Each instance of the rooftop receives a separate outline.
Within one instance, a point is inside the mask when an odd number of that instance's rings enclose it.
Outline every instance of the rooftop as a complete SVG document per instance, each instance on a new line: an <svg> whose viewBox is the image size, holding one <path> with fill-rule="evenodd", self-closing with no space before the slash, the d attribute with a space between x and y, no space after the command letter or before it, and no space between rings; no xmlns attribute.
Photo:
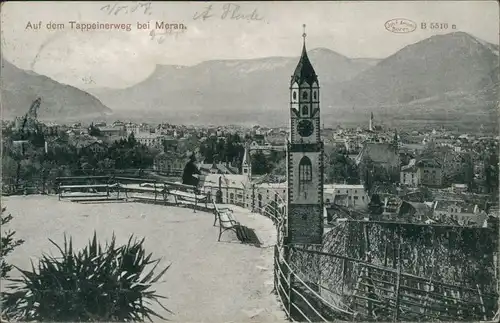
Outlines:
<svg viewBox="0 0 500 323"><path fill-rule="evenodd" d="M291 85L298 82L299 86L305 82L309 85L311 85L314 83L318 83L318 78L310 61L308 57L306 48L305 43L305 32L303 36L304 38L304 42L301 56L297 66L291 78Z"/></svg>

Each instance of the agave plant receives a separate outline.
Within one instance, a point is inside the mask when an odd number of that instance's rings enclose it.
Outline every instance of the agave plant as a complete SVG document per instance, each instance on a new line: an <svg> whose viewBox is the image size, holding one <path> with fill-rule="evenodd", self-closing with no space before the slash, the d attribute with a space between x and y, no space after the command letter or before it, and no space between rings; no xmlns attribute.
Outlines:
<svg viewBox="0 0 500 323"><path fill-rule="evenodd" d="M115 234L103 249L95 233L85 248L77 253L73 251L72 240L64 237L64 249L60 248L55 242L49 239L60 251L61 257L43 255L36 268L32 261L32 271L27 271L17 268L22 274L21 279L10 279L13 283L8 289L13 290L5 293L3 303L4 313L9 319L20 320L53 321L142 321L146 319L152 320L152 316L166 319L149 307L154 301L166 311L172 313L158 301L167 297L156 294L155 290L150 290L151 286L159 280L168 269L169 265L153 278L154 272L161 259L151 260L152 254L146 255L143 245L144 239L138 241L131 236L126 245L116 247ZM155 265L146 274L146 266Z"/></svg>
<svg viewBox="0 0 500 323"><path fill-rule="evenodd" d="M0 278L6 278L11 270L13 266L5 261L7 255L14 251L14 249L24 243L24 240L20 239L14 239L15 231L10 230L3 233L0 238ZM13 218L11 214L4 216L6 209L5 207L1 208L1 212L0 227L2 227L11 221Z"/></svg>

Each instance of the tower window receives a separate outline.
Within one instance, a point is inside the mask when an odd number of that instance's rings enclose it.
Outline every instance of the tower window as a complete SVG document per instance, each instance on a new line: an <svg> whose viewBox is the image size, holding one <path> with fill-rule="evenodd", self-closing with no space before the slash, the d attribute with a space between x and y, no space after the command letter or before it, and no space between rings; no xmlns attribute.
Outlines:
<svg viewBox="0 0 500 323"><path fill-rule="evenodd" d="M317 93L315 90L313 93L313 99L316 100L317 100Z"/></svg>
<svg viewBox="0 0 500 323"><path fill-rule="evenodd" d="M299 182L302 183L311 182L312 180L312 164L310 159L306 156L305 156L300 160L299 167Z"/></svg>
<svg viewBox="0 0 500 323"><path fill-rule="evenodd" d="M308 114L308 108L307 106L303 106L302 109L302 114L303 116L307 116Z"/></svg>
<svg viewBox="0 0 500 323"><path fill-rule="evenodd" d="M307 100L308 98L308 94L305 90L302 94L302 98L303 100Z"/></svg>
<svg viewBox="0 0 500 323"><path fill-rule="evenodd" d="M296 100L297 98L297 93L298 92L294 91L293 90L292 95L293 100Z"/></svg>

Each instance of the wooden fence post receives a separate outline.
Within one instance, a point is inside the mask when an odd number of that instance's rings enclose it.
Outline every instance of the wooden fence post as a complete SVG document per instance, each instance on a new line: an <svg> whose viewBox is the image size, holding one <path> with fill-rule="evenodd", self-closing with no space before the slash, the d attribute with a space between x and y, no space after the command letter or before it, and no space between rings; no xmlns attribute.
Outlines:
<svg viewBox="0 0 500 323"><path fill-rule="evenodd" d="M288 271L288 291L287 289L288 295L288 310L290 321L292 318L292 313L291 313L293 298L292 283L293 277L292 273L289 269Z"/></svg>
<svg viewBox="0 0 500 323"><path fill-rule="evenodd" d="M481 304L481 310L483 315L483 319L486 321L487 320L486 313L486 312L482 295L479 285L480 284L476 284L477 290L479 295L479 299Z"/></svg>
<svg viewBox="0 0 500 323"><path fill-rule="evenodd" d="M288 283L287 289L288 297L288 307L289 319L292 320L292 314L291 309L292 311L293 297L293 293L292 289L293 283L293 276L291 266L291 254L292 250L291 250L290 246L285 244L283 247L284 255L283 254L284 262L289 266L286 266L286 271Z"/></svg>
<svg viewBox="0 0 500 323"><path fill-rule="evenodd" d="M396 321L394 322L399 321L400 307L400 294L401 274L401 246L399 246L398 251L398 264L396 281L395 296L395 309L394 316L393 320Z"/></svg>
<svg viewBox="0 0 500 323"><path fill-rule="evenodd" d="M342 267L341 284L341 295L342 297L343 293L345 283L345 279L347 263L346 258L342 259Z"/></svg>
<svg viewBox="0 0 500 323"><path fill-rule="evenodd" d="M369 237L368 224L364 223L363 224L363 231L365 248L364 249L364 260L368 263L372 262L371 261L370 248L370 241ZM367 303L368 309L368 314L369 318L372 318L373 316L374 305L371 299L373 297L374 291L373 287L369 286L365 286L365 291L367 292L368 296L369 299ZM367 279L369 284L373 284L373 283L371 279L371 268L369 267L365 267Z"/></svg>

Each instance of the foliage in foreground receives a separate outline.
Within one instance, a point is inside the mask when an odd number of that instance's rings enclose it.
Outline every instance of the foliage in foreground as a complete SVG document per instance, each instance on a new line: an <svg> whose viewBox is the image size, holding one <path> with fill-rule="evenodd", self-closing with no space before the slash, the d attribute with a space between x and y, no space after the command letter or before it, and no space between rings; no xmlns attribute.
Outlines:
<svg viewBox="0 0 500 323"><path fill-rule="evenodd" d="M0 239L0 278L6 278L11 270L13 266L6 262L5 257L9 254L18 246L25 242L21 239L14 239L15 231L9 230L10 231L5 231L2 235ZM11 214L4 216L6 208L1 208L1 218L0 225L2 227L12 220L13 218Z"/></svg>
<svg viewBox="0 0 500 323"><path fill-rule="evenodd" d="M49 239L60 251L61 257L43 255L36 269L33 263L31 272L17 268L22 274L21 279L9 279L14 283L9 287L12 291L6 293L3 306L5 317L16 320L59 321L142 321L147 318L152 321L151 316L165 319L149 307L154 301L171 314L158 300L167 298L155 293L149 288L160 279L168 269L170 265L153 278L154 272L160 260L151 260L152 254L146 255L143 245L144 239L138 241L131 236L126 245L116 246L115 237L102 248L94 232L93 238L85 248L77 253L73 249L72 240L64 238L64 249L60 248L55 242ZM153 268L146 274L146 267L154 263Z"/></svg>

